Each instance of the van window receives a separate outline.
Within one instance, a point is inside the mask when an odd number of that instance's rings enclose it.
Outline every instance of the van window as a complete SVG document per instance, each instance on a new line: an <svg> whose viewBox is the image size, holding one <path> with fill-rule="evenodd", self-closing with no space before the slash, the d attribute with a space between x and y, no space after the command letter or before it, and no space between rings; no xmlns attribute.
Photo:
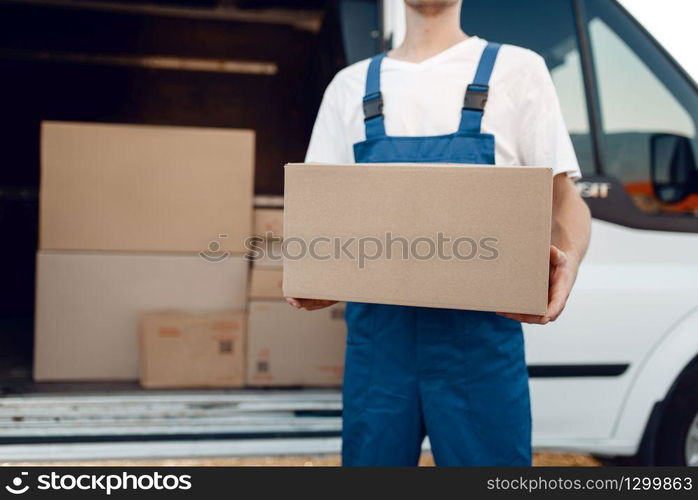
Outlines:
<svg viewBox="0 0 698 500"><path fill-rule="evenodd" d="M592 145L589 133L589 126L580 59L571 1L530 0L464 0L463 4L461 22L465 32L493 41L526 47L540 54L545 60L557 90L564 118L574 145L583 175L595 173Z"/></svg>
<svg viewBox="0 0 698 500"><path fill-rule="evenodd" d="M696 124L698 120L698 98L690 83L671 65L647 36L630 22L626 14L612 1L586 0L586 19L600 109L600 137L604 174L616 178L630 195L638 209L645 213L675 215L679 214L698 216L698 194L690 194L679 202L663 202L656 196L651 174L652 152L662 145L661 136L673 135L690 142L694 158L698 158L698 143L696 139Z"/></svg>

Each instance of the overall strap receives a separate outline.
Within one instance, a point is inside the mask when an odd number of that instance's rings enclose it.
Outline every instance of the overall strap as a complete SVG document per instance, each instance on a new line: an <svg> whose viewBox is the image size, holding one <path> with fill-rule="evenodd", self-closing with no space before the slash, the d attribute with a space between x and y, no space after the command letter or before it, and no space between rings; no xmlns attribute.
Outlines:
<svg viewBox="0 0 698 500"><path fill-rule="evenodd" d="M373 57L370 62L367 74L365 94L363 98L363 105L366 139L385 135L382 95L380 89L380 74L381 64L386 54L385 52Z"/></svg>
<svg viewBox="0 0 698 500"><path fill-rule="evenodd" d="M479 133L481 130L481 122L488 96L490 77L501 45L493 42L488 42L481 56L473 81L467 88L464 100L459 128L459 132Z"/></svg>

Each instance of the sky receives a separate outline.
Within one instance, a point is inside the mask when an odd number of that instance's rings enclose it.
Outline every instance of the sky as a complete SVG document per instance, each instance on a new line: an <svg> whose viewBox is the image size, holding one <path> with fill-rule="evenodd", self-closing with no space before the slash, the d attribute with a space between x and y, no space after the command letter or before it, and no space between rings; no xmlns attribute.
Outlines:
<svg viewBox="0 0 698 500"><path fill-rule="evenodd" d="M622 5L661 43L694 79L698 81L698 30L696 26L698 19L698 0L618 0Z"/></svg>

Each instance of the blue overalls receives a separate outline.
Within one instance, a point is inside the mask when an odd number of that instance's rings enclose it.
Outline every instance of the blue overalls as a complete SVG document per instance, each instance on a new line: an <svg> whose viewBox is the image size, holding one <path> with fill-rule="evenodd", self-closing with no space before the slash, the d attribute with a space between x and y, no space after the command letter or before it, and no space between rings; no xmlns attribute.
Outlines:
<svg viewBox="0 0 698 500"><path fill-rule="evenodd" d="M348 333L343 394L343 464L350 466L408 466L417 464L424 435L429 437L436 465L526 466L531 464L531 421L527 370L521 325L515 321L487 312L358 303L349 303L346 310ZM354 145L355 160L360 163L389 162L435 162L495 164L494 135L480 133L481 121L489 88L488 84L500 44L488 43L482 54L473 83L467 87L459 130L453 134L424 137L392 137L385 134L380 87L380 67L385 54L376 55L369 64L364 102L366 140Z"/></svg>

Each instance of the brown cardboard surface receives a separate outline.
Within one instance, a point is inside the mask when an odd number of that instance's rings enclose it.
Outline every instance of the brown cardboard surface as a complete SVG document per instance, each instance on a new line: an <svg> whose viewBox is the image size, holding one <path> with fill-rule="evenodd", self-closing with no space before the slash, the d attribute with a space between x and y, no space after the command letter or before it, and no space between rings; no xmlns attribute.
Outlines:
<svg viewBox="0 0 698 500"><path fill-rule="evenodd" d="M254 235L261 238L267 238L270 234L272 239L281 239L283 236L283 208L256 208L254 211Z"/></svg>
<svg viewBox="0 0 698 500"><path fill-rule="evenodd" d="M263 268L253 267L251 273L250 298L255 299L284 299L282 288L283 272L282 268Z"/></svg>
<svg viewBox="0 0 698 500"><path fill-rule="evenodd" d="M269 300L252 300L248 307L248 329L247 386L338 386L342 382L346 333L346 328L343 316L344 304L338 304L329 308L313 311L296 310L283 301Z"/></svg>
<svg viewBox="0 0 698 500"><path fill-rule="evenodd" d="M237 311L203 314L196 314L173 311L147 314L141 320L141 368L140 379L142 387L153 388L199 387L241 387L244 382L245 337L244 333L245 311Z"/></svg>
<svg viewBox="0 0 698 500"><path fill-rule="evenodd" d="M77 250L199 252L209 249L212 242L217 241L220 251L244 253L244 239L252 232L252 212L254 137L253 131L203 128L119 125L86 123L42 122L41 167L40 249L49 250Z"/></svg>
<svg viewBox="0 0 698 500"><path fill-rule="evenodd" d="M171 255L58 252L40 251L37 260L37 279L34 378L39 381L137 380L139 375L137 331L140 316L145 312L169 309L180 309L200 312L244 309L247 298L248 263L240 255L215 263L208 262L196 255Z"/></svg>
<svg viewBox="0 0 698 500"><path fill-rule="evenodd" d="M255 268L276 269L281 269L283 266L283 245L281 240L269 239L271 240L258 240L253 242L253 248L249 256L250 260Z"/></svg>
<svg viewBox="0 0 698 500"><path fill-rule="evenodd" d="M315 254L329 259L312 258L306 253L304 258L284 259L284 296L489 311L542 314L546 311L547 299L552 196L552 169L543 167L514 167L441 164L358 164L352 165L288 164L285 170L284 230L287 256L300 254L300 245L290 245L290 240L300 239L309 247L311 241L316 240ZM348 247L355 259L338 250L335 241L346 242L353 238L364 238L365 255L374 255L379 245L373 238L384 247L377 260L365 260L362 269L358 257L358 240ZM444 258L427 257L438 252L438 232L452 241L442 245ZM458 241L457 251L463 259L454 258L453 241ZM396 238L405 238L407 243L395 242ZM393 245L387 245L388 233ZM393 252L387 259L387 247ZM495 247L495 253L484 247ZM329 243L316 238L329 238ZM406 247L409 253L402 259Z"/></svg>

